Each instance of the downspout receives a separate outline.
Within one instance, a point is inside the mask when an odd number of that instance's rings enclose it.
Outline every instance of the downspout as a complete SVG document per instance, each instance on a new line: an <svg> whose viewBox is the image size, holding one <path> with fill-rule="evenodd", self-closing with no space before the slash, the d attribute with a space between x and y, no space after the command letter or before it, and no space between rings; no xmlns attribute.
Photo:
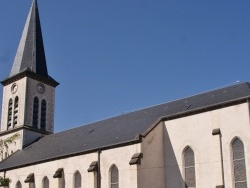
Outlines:
<svg viewBox="0 0 250 188"><path fill-rule="evenodd" d="M101 151L102 150L98 149L98 165L97 178L97 188L101 188L101 175L100 168L101 170L100 165L100 159Z"/></svg>
<svg viewBox="0 0 250 188"><path fill-rule="evenodd" d="M221 161L222 175L222 181L223 183L222 188L226 187L225 186L225 180L224 175L225 177L224 172L224 167L223 152L222 142L222 138L221 131L219 136L220 140L220 147L221 157Z"/></svg>
<svg viewBox="0 0 250 188"><path fill-rule="evenodd" d="M216 188L225 188L225 184L224 171L223 155L222 139L222 135L219 127L218 129L214 129L212 132L212 135L215 136L219 136L220 153L221 167L222 183L222 185L217 185Z"/></svg>
<svg viewBox="0 0 250 188"><path fill-rule="evenodd" d="M249 120L249 124L250 122L250 100L248 99L247 98L248 108Z"/></svg>

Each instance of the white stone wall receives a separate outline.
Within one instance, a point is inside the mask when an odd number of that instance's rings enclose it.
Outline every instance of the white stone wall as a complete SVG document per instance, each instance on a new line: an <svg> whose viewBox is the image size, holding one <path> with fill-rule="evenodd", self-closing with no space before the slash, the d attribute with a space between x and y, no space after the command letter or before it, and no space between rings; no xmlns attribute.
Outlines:
<svg viewBox="0 0 250 188"><path fill-rule="evenodd" d="M55 92L55 88L51 86L44 84L45 88L45 92L41 95L37 90L37 84L41 82L39 82L30 78L25 77L11 84L4 87L3 90L2 114L1 123L1 132L2 132L7 130L7 125L8 107L9 99L12 98L14 104L14 100L17 95L19 97L18 114L18 122L16 127L25 125L30 126L32 126L33 104L34 97L37 96L39 99L39 107L41 107L41 102L44 98L45 99L47 103L46 131L54 133L54 114ZM11 88L13 84L17 84L17 91L14 93L11 92ZM39 112L39 120L40 118L40 110ZM13 117L12 120L13 122Z"/></svg>
<svg viewBox="0 0 250 188"><path fill-rule="evenodd" d="M34 98L36 95L39 99L39 118L37 119L40 119L40 116L41 102L44 98L45 99L47 103L47 111L46 126L46 130L53 133L54 131L54 113L55 93L55 88L51 86L44 84L43 84L45 87L45 92L41 94L37 91L37 84L41 82L39 82L30 78L28 78L27 96L26 100L25 119L25 125L32 126L32 121L33 115L32 117L33 111L33 104ZM40 128L40 120L39 123L38 128Z"/></svg>
<svg viewBox="0 0 250 188"><path fill-rule="evenodd" d="M164 168L165 159L164 154L164 150L163 130L164 126L163 123L159 123L144 139L143 137L142 148L143 157L141 161L141 165L138 165L139 173L138 172L139 178L139 184L138 188L164 188L165 183Z"/></svg>
<svg viewBox="0 0 250 188"><path fill-rule="evenodd" d="M250 134L249 111L249 105L246 103L237 105L220 109L168 121L165 121L164 142L166 150L165 151L166 187L176 188L180 188L184 187L183 151L186 146L190 146L193 150L195 155L196 185L197 187L206 188L216 187L218 185L222 185L222 173L220 155L220 143L218 135L212 136L212 129L220 128L222 135L221 139L222 141L223 159L225 178L225 188L233 188L233 169L231 161L232 160L230 143L235 137L239 137L243 141L245 149L246 164L248 183L248 187L250 187Z"/></svg>
<svg viewBox="0 0 250 188"><path fill-rule="evenodd" d="M140 153L141 149L140 144L134 144L136 145L126 146L122 147L108 150L104 150L101 154L101 172L102 182L101 187L104 188L110 188L110 168L112 165L116 165L119 171L119 187L132 188L137 188L137 165L129 165L129 161L130 161L132 156L136 153Z"/></svg>
<svg viewBox="0 0 250 188"><path fill-rule="evenodd" d="M19 136L14 139L13 139L11 143L6 143L6 145L4 144L0 144L0 161L5 158L10 156L11 154L15 152L19 149L22 148L23 140L22 141L23 131L21 130L5 135L1 136L0 140L2 143L2 141L4 142L8 139L12 137L13 135L17 135Z"/></svg>
<svg viewBox="0 0 250 188"><path fill-rule="evenodd" d="M7 121L8 111L9 99L12 98L14 104L14 100L17 95L19 97L18 116L18 122L16 127L20 126L24 124L25 102L26 96L27 78L23 78L9 85L5 86L4 85L3 92L2 109L1 128L1 132L6 131L7 129ZM11 92L11 88L13 84L17 84L17 91L14 93ZM12 114L13 116L13 111ZM13 117L12 120L13 122ZM11 128L13 128L12 126Z"/></svg>
<svg viewBox="0 0 250 188"><path fill-rule="evenodd" d="M42 181L45 176L47 176L49 180L50 187L54 188L58 188L58 179L52 177L58 168L64 168L65 184L65 188L69 188L73 187L73 176L76 171L79 171L82 177L82 187L87 188L96 188L96 181L95 183L96 175L92 172L87 171L91 163L98 160L98 153L96 152L88 154L85 155L77 156L39 164L18 169L12 170L6 172L6 177L11 178L10 188L15 188L17 181L21 182L23 188L29 188L29 184L23 182L30 173L35 173L35 188L42 188ZM110 188L109 173L110 167L114 164L118 167L119 173L119 187L124 188L137 188L137 169L136 165L129 166L129 162L131 158L134 153L140 152L140 144L134 144L136 145L125 146L120 148L116 148L102 151L100 156L101 166L101 174L102 188ZM3 176L3 172L1 175L0 176Z"/></svg>

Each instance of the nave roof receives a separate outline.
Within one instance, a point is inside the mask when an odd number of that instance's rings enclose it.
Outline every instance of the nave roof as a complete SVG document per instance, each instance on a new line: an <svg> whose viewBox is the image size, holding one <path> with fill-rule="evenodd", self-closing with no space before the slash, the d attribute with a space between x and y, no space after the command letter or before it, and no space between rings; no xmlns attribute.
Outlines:
<svg viewBox="0 0 250 188"><path fill-rule="evenodd" d="M167 120L207 111L245 102L250 99L250 83L244 82L200 94L162 104L118 116L82 126L65 131L43 137L22 150L20 150L4 160L0 164L0 171L3 171L44 162L88 153L97 151L99 148L100 150L141 142L140 138L147 135L160 121Z"/></svg>

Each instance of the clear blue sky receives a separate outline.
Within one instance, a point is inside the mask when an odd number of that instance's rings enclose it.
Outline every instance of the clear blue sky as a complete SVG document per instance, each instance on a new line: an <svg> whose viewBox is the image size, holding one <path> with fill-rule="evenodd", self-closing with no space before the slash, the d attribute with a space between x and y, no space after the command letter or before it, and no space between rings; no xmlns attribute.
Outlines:
<svg viewBox="0 0 250 188"><path fill-rule="evenodd" d="M196 0L70 0L38 0L49 74L61 84L56 91L55 126L56 132L131 111L181 98L227 85L239 81L250 81L250 0L210 0L204 1ZM31 0L0 0L0 79L2 80L7 77L10 71L28 12L31 4ZM2 86L0 95L2 99Z"/></svg>

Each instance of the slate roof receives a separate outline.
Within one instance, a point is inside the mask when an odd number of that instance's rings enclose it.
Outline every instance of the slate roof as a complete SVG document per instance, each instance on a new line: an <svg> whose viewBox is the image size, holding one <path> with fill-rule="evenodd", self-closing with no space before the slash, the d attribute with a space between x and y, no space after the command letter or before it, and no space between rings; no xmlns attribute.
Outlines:
<svg viewBox="0 0 250 188"><path fill-rule="evenodd" d="M82 126L69 130L46 136L37 141L26 148L15 153L11 156L0 163L0 171L11 169L57 159L97 151L98 148L102 149L116 146L120 146L125 143L129 144L140 142L137 136L139 134L145 136L150 129L154 127L159 121L174 118L185 115L197 113L213 109L220 108L242 102L245 102L250 99L250 83L245 82L200 94L174 101L147 108L108 119Z"/></svg>
<svg viewBox="0 0 250 188"><path fill-rule="evenodd" d="M23 32L19 45L14 62L12 68L10 75L10 77L11 77L27 69L31 70L32 71L37 74L46 78L50 78L49 77L47 69L46 61L44 49L43 40L41 28L38 8L36 0L33 0L33 2L29 12Z"/></svg>

